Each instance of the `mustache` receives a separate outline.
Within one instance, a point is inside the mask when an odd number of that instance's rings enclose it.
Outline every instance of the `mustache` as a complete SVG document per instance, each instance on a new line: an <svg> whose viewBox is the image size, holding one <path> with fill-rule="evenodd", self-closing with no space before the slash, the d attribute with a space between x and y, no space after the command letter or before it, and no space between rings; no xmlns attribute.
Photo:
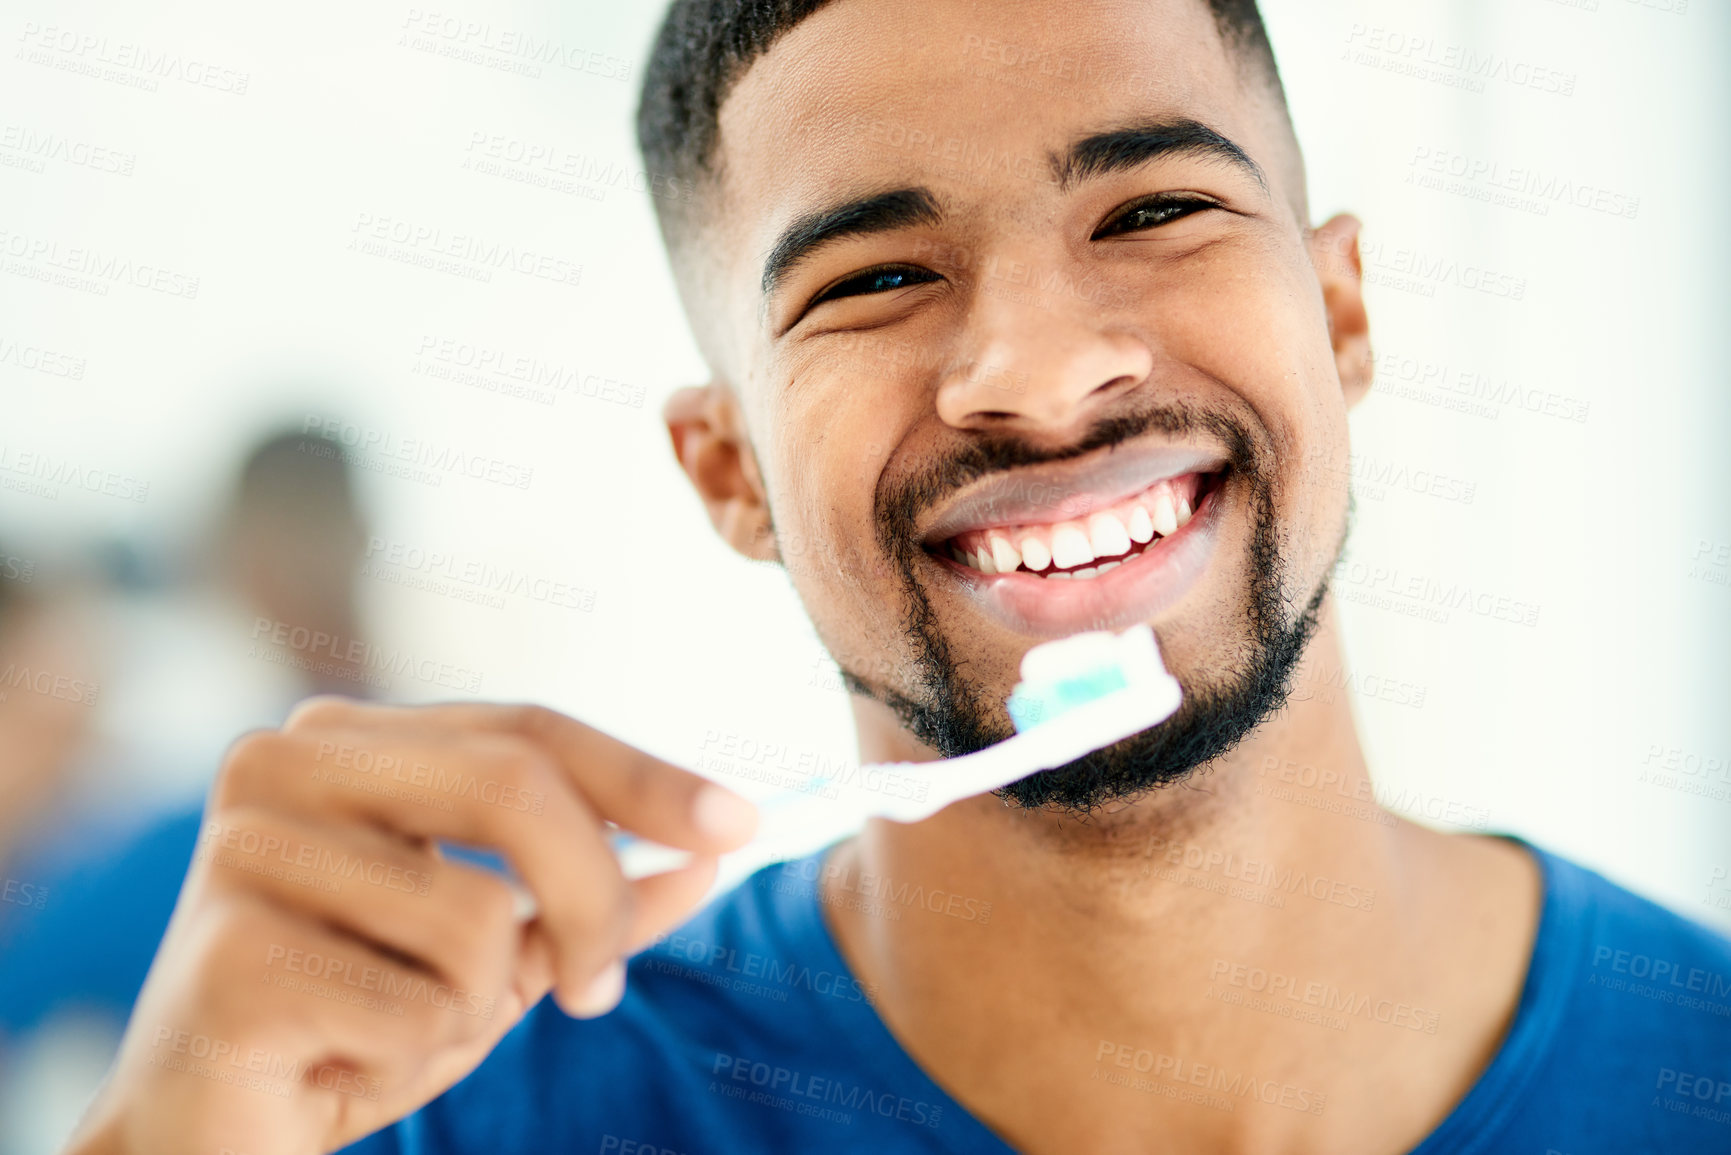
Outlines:
<svg viewBox="0 0 1731 1155"><path fill-rule="evenodd" d="M906 476L881 478L874 495L874 518L880 549L907 567L918 548L916 529L921 515L958 490L982 478L1018 468L1067 460L1155 433L1176 439L1208 435L1223 447L1230 469L1244 474L1261 489L1267 484L1269 453L1253 435L1248 424L1230 412L1177 403L1158 403L1098 419L1075 444L1057 448L1041 447L1017 435L979 434Z"/></svg>

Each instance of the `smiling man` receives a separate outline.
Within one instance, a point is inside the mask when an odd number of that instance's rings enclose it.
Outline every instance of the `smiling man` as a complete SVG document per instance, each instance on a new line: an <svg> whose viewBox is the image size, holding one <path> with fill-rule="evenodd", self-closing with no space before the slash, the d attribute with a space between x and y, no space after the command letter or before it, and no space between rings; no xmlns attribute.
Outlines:
<svg viewBox="0 0 1731 1155"><path fill-rule="evenodd" d="M714 380L674 396L666 411L674 448L721 534L746 556L781 562L852 691L862 760L929 760L979 749L1012 733L1003 704L1031 644L1083 630L1152 623L1186 697L1175 717L1145 733L912 826L877 822L822 855L767 868L688 922L722 854L752 835L737 799L571 720L536 709L462 706L400 711L323 699L231 751L206 814L206 836L117 1065L75 1149L94 1152L394 1153L1125 1152L1693 1152L1731 1149L1731 945L1517 839L1437 834L1376 809L1348 703L1294 689L1341 660L1327 580L1347 531L1347 410L1370 386L1354 219L1310 226L1302 164L1261 20L1249 1L678 0L647 72L638 129L650 170L676 175L696 195L657 206L683 299ZM607 849L605 819L697 854L692 867L627 885ZM375 788L366 776L406 765L503 785L533 808ZM528 916L499 879L437 855L437 838L500 848L537 904Z"/></svg>

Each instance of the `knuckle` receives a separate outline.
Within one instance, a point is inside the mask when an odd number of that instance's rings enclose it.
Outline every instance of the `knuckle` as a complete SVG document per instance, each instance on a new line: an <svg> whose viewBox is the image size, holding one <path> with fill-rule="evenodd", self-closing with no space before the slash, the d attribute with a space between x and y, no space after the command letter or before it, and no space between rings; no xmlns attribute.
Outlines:
<svg viewBox="0 0 1731 1155"><path fill-rule="evenodd" d="M265 820L262 808L242 803L213 807L207 814L201 834L202 849L210 849L223 840L233 838L244 832L257 832Z"/></svg>
<svg viewBox="0 0 1731 1155"><path fill-rule="evenodd" d="M251 976L253 969L264 965L273 946L280 945L287 928L284 917L264 902L247 896L235 895L213 905L209 912L210 923L195 965L202 986L214 994L226 992L235 981Z"/></svg>
<svg viewBox="0 0 1731 1155"><path fill-rule="evenodd" d="M548 755L533 743L519 738L493 735L484 740L483 748L490 774L502 785L519 791L544 786L553 768Z"/></svg>
<svg viewBox="0 0 1731 1155"><path fill-rule="evenodd" d="M680 775L667 773L667 767L657 759L645 752L633 750L626 761L623 788L629 804L639 807L646 807L666 800L668 795L680 793L691 786Z"/></svg>
<svg viewBox="0 0 1731 1155"><path fill-rule="evenodd" d="M256 857L276 823L269 813L258 807L243 805L229 805L211 809L199 834L195 861L202 861L210 881L226 890L255 888L260 885L260 875L245 868L250 859Z"/></svg>
<svg viewBox="0 0 1731 1155"><path fill-rule="evenodd" d="M516 898L510 887L500 880L483 879L457 916L461 926L449 941L456 950L455 969L469 987L476 989L489 989L497 984L508 970L509 960L515 952L517 933Z"/></svg>
<svg viewBox="0 0 1731 1155"><path fill-rule="evenodd" d="M285 743L281 732L260 728L243 734L230 745L223 758L218 777L218 786L237 787L246 785L262 772L270 770L281 756Z"/></svg>
<svg viewBox="0 0 1731 1155"><path fill-rule="evenodd" d="M681 815L688 812L693 794L705 784L705 780L676 767L672 767L646 752L632 750L624 763L617 787L620 804L633 813L651 813Z"/></svg>
<svg viewBox="0 0 1731 1155"><path fill-rule="evenodd" d="M526 734L537 737L545 736L555 727L559 714L546 706L530 703L517 703L502 707L506 724L511 728Z"/></svg>
<svg viewBox="0 0 1731 1155"><path fill-rule="evenodd" d="M282 733L270 729L258 729L242 734L228 745L228 752L223 755L223 771L244 773L274 761L282 748Z"/></svg>
<svg viewBox="0 0 1731 1155"><path fill-rule="evenodd" d="M514 891L500 878L484 877L476 881L473 897L466 903L465 916L476 924L478 932L470 937L479 940L495 940L508 933L515 926L517 901Z"/></svg>
<svg viewBox="0 0 1731 1155"><path fill-rule="evenodd" d="M636 898L621 877L594 888L584 905L568 904L564 912L567 924L574 927L586 953L609 957L617 953L617 947L625 941L634 916Z"/></svg>
<svg viewBox="0 0 1731 1155"><path fill-rule="evenodd" d="M348 720L361 705L357 700L337 694L318 694L303 700L292 709L283 727L285 731L293 733L311 729L337 726Z"/></svg>
<svg viewBox="0 0 1731 1155"><path fill-rule="evenodd" d="M430 1041L436 1045L452 1045L474 1037L478 1026L485 1027L485 1023L476 1024L467 1004L469 992L453 990L451 1000L439 1006L430 1001L418 1000L409 1005L407 1014L401 1017L389 1016L394 1024L391 1028L402 1043L423 1046Z"/></svg>

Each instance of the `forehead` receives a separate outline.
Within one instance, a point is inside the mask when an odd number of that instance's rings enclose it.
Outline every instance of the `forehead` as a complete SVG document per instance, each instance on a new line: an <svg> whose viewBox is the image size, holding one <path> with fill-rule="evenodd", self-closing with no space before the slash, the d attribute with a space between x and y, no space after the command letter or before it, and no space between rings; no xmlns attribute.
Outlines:
<svg viewBox="0 0 1731 1155"><path fill-rule="evenodd" d="M720 115L718 230L747 250L738 255L760 258L774 232L799 215L849 192L924 185L962 206L980 198L1037 200L1052 187L1050 157L1081 135L1134 121L1186 115L1252 148L1256 107L1202 0L839 0L803 21L756 61L728 96Z"/></svg>

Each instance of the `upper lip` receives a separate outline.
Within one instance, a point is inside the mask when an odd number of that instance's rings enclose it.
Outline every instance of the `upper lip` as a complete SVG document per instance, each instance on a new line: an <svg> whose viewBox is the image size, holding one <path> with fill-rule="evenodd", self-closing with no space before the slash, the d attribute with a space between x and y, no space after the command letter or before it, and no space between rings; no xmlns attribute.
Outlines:
<svg viewBox="0 0 1731 1155"><path fill-rule="evenodd" d="M919 541L929 549L966 531L1006 525L1045 524L1080 518L1141 491L1164 479L1197 472L1214 472L1225 467L1228 459L1221 452L1206 447L1157 443L1120 443L1076 458L994 474L964 488L938 510L919 532Z"/></svg>

